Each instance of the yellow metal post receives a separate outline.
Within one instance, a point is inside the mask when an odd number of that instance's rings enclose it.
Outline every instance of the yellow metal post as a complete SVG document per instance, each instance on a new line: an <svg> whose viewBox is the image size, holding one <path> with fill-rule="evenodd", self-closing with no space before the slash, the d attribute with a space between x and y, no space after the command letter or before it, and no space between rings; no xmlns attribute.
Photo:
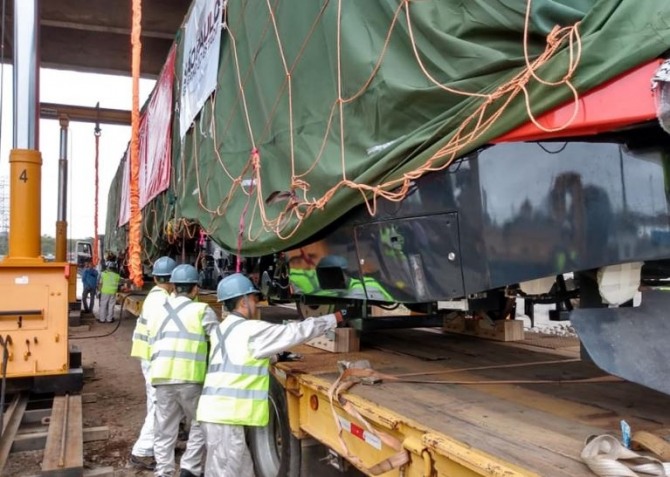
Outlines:
<svg viewBox="0 0 670 477"><path fill-rule="evenodd" d="M56 221L56 230L55 253L55 261L60 262L67 262L67 221Z"/></svg>
<svg viewBox="0 0 670 477"><path fill-rule="evenodd" d="M61 116L59 121L60 125L60 148L59 169L58 192L58 212L56 226L56 239L55 258L57 262L67 262L67 223L66 219L67 211L67 149L67 139L69 120L66 116Z"/></svg>
<svg viewBox="0 0 670 477"><path fill-rule="evenodd" d="M36 150L14 149L10 153L10 220L8 260L28 260L33 261L41 256L41 170L42 160L40 152Z"/></svg>

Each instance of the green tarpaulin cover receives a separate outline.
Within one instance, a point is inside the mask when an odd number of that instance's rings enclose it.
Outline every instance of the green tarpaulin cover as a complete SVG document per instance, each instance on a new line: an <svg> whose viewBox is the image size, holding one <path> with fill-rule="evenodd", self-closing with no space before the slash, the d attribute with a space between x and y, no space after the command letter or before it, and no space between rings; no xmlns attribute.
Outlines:
<svg viewBox="0 0 670 477"><path fill-rule="evenodd" d="M529 120L524 96L516 87L494 100L486 98L526 69L524 30L527 2L503 0L349 0L344 2L316 0L229 0L225 20L228 27L222 38L217 90L204 107L182 144L179 138L178 118L174 117L172 187L144 209L145 246L149 255L165 244L165 233L182 218L198 222L221 246L244 255L259 255L294 247L364 201L364 190L345 185L333 192L332 188L346 178L350 185L388 183L425 166L430 159L432 168L445 164L452 156L435 154L452 141L461 124L488 101L482 120L503 111L493 124L449 152L465 153ZM526 45L530 61L536 60L547 48L547 37L555 26L568 27L576 24L582 52L571 82L581 94L613 77L670 49L670 2L666 0L532 0ZM573 94L567 85L549 86L531 78L525 85L532 110L536 115L571 99ZM571 48L567 39L536 73L547 82L561 81L579 51L575 36ZM121 177L117 174L111 190L107 226L109 247L124 249L125 231L116 229ZM179 34L176 79L181 75L182 51ZM474 131L476 122L471 120L465 132Z"/></svg>

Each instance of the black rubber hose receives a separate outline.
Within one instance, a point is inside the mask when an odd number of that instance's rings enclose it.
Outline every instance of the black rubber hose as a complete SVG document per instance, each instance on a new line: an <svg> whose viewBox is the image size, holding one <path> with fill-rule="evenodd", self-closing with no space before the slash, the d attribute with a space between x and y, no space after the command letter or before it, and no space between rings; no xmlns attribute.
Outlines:
<svg viewBox="0 0 670 477"><path fill-rule="evenodd" d="M111 335L116 332L119 328L121 324L121 320L123 319L123 314L125 306L126 301L129 297L134 296L146 296L146 293L139 293L130 293L125 296L121 304L119 319L115 327L109 332L104 334L83 336L70 337L71 340L80 339L86 339L106 337Z"/></svg>

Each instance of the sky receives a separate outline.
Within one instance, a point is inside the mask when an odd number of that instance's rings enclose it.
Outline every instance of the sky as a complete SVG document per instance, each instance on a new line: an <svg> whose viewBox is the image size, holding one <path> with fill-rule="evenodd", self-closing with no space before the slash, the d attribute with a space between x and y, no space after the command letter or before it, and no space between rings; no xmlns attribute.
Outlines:
<svg viewBox="0 0 670 477"><path fill-rule="evenodd" d="M95 172L95 149L94 124L70 122L68 140L68 237L76 239L94 236ZM98 102L102 108L130 110L132 106L132 79L128 77L45 69L40 70L40 102L95 107ZM60 152L60 126L58 120L42 120L39 125L39 149L42 155L41 235L55 236L55 225L57 217L58 178L58 164ZM109 187L130 139L131 130L129 126L118 126L101 124L99 163L99 233L104 233ZM3 98L1 115L0 144L0 177L7 178L9 174L9 154L13 142L12 67L5 64L3 76ZM140 107L144 102L154 86L155 81L142 79L140 83Z"/></svg>

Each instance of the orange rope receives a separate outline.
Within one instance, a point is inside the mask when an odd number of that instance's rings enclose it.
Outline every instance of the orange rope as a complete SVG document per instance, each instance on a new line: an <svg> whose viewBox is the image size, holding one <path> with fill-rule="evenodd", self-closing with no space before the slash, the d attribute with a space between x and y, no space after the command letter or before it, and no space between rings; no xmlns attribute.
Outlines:
<svg viewBox="0 0 670 477"><path fill-rule="evenodd" d="M101 133L99 125L96 125L94 132L95 140L95 182L94 180L95 188L94 213L94 236L93 243L92 262L94 266L97 266L99 262L99 238L98 228L99 222L99 144Z"/></svg>
<svg viewBox="0 0 670 477"><path fill-rule="evenodd" d="M132 33L131 37L132 49L132 113L131 120L132 132L130 158L130 212L129 235L129 260L130 278L137 287L143 287L143 277L141 259L141 237L142 215L139 203L139 161L140 157L139 130L140 123L139 108L139 84L141 53L141 0L132 0Z"/></svg>
<svg viewBox="0 0 670 477"><path fill-rule="evenodd" d="M439 82L426 68L417 47L411 13L413 6L411 0L400 0L391 19L383 45L369 76L359 88L344 87L342 36L343 1L338 0L336 7L336 92L325 127L323 141L310 166L303 171L296 171L294 133L294 97L293 73L328 3L324 2L303 43L296 58L289 63L284 50L275 13L276 5L266 0L269 17L255 52L265 40L268 29L273 32L280 58L281 72L285 76L284 83L279 90L264 127L257 129L253 127L247 100L247 82L252 76L256 53L248 65L240 64L236 34L233 27L238 22L227 22L227 35L230 40L232 60L238 91L236 104L230 111L222 130L217 131L215 111L216 95L212 101L208 130L212 131L214 152L217 160L211 167L219 167L232 182L227 194L218 204L208 203L204 189L211 178L220 175L215 169L202 167L198 158L197 141L195 137L193 151L199 206L213 217L224 216L238 189L248 196L240 222L241 226L238 237L238 254L241 248L240 238L245 227L247 240L254 242L263 230L285 240L294 235L303 221L316 211L324 210L327 204L340 189L347 188L359 191L370 214L375 215L379 198L397 202L403 200L415 180L426 173L445 169L471 144L480 139L519 95L523 95L528 116L537 127L546 131L556 131L566 128L577 116L579 105L578 92L571 82L581 57L580 22L564 27L556 27L548 34L544 52L532 60L529 56L528 43L532 0L527 0L524 21L523 40L524 69L492 93L468 92L452 88ZM406 25L402 32L407 35L417 66L429 82L446 93L464 96L481 101L475 111L460 124L448 142L417 168L396 179L373 185L351 181L346 174L345 123L344 104L350 104L363 95L377 75L385 58L393 32L398 32L403 10ZM277 107L285 93L288 106L289 142L290 179L285 207L272 218L267 213L261 174L262 166L258 152L270 131ZM574 97L574 111L572 117L562 126L550 130L538 123L532 110L527 86L532 79L547 87L568 87ZM238 176L228 167L219 147L217 132L224 135L234 119L239 107L246 129L250 145L250 158ZM320 160L326 153L328 139L334 133L339 135L339 160L342 168L340 180L319 197L309 197L310 184L307 176L315 170ZM566 44L568 52L568 65L562 78L557 81L543 80L537 73ZM240 186L245 178L254 186L247 189ZM258 226L252 231L256 216L260 218ZM243 15L248 2L244 2L239 16ZM343 94L345 90L355 91L347 97Z"/></svg>

